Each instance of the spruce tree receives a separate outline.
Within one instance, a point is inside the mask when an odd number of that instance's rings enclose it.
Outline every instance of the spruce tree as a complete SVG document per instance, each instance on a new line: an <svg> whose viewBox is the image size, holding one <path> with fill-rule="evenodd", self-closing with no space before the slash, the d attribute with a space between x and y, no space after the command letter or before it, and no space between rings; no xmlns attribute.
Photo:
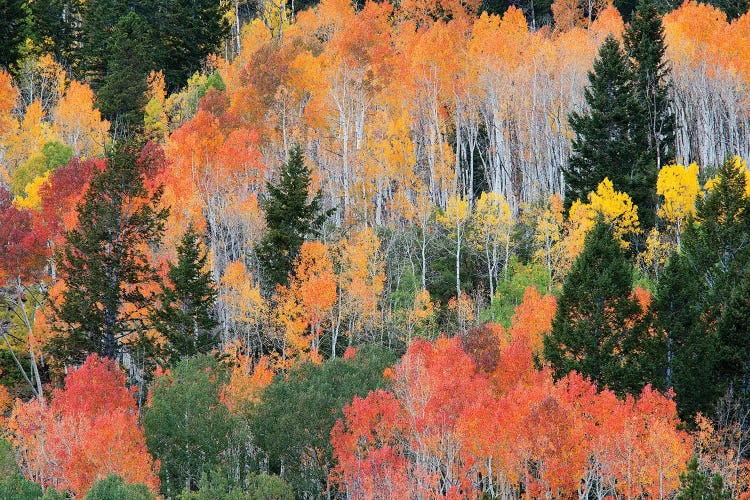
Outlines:
<svg viewBox="0 0 750 500"><path fill-rule="evenodd" d="M750 400L750 272L747 268L742 270L742 276L738 279L737 284L728 291L717 325L718 339L722 348L719 354L718 378L723 381L725 387L731 387L735 394L746 400Z"/></svg>
<svg viewBox="0 0 750 500"><path fill-rule="evenodd" d="M96 92L102 85L108 69L112 35L114 30L121 18L130 13L130 2L126 0L98 0L94 2L85 1L80 3L80 28L76 31L75 56L76 60L74 66L78 71L79 78L85 79ZM143 37L145 33L135 34L134 42ZM74 24L73 20L69 20L69 24Z"/></svg>
<svg viewBox="0 0 750 500"><path fill-rule="evenodd" d="M574 263L563 286L551 332L544 340L544 357L552 366L557 379L574 370L595 380L600 387L606 386L620 393L640 391L646 383L658 380L656 369L660 364L656 362L660 353L660 341L649 337L643 317L644 313L637 299L632 296L633 270L620 245L614 238L611 226L599 221L586 237L584 250Z"/></svg>
<svg viewBox="0 0 750 500"><path fill-rule="evenodd" d="M631 66L618 41L609 35L600 48L599 54L589 75L589 85L584 92L588 110L583 115L573 111L569 117L569 123L575 134L569 163L563 170L566 186L564 200L568 209L576 199L586 200L588 193L595 190L600 182L607 176L617 190L627 192L638 207L641 226L647 229L653 225L656 196L656 166L649 149L645 123L647 110L636 90Z"/></svg>
<svg viewBox="0 0 750 500"><path fill-rule="evenodd" d="M698 459L694 455L688 464L687 470L680 474L680 489L675 496L675 500L729 500L732 496L730 491L724 488L722 477L717 473L712 475L700 469Z"/></svg>
<svg viewBox="0 0 750 500"><path fill-rule="evenodd" d="M79 27L71 20L79 20L83 5L81 0L45 0L45 1L32 1L29 6L31 11L31 31L30 36L41 52L52 54L55 60L59 62L66 68L71 68L77 76L76 42L80 39Z"/></svg>
<svg viewBox="0 0 750 500"><path fill-rule="evenodd" d="M686 421L691 421L697 412L710 413L711 403L723 394L714 377L718 364L719 341L716 335L708 333L700 319L703 307L700 300L703 290L699 278L700 272L686 256L681 254L674 254L670 259L659 282L655 299L652 305L656 318L656 327L666 338L666 365L662 371L665 377L664 387L675 390L677 407L681 417Z"/></svg>
<svg viewBox="0 0 750 500"><path fill-rule="evenodd" d="M334 210L323 210L321 206L322 194L320 189L308 203L308 192L311 181L311 172L305 164L302 148L298 144L290 150L289 160L282 169L278 184L267 183L268 197L262 204L265 214L267 231L257 248L257 253L268 292L272 291L276 284L286 284L294 261L302 244L307 238L316 236L325 220L332 214Z"/></svg>
<svg viewBox="0 0 750 500"><path fill-rule="evenodd" d="M26 0L3 0L0 4L0 67L9 68L17 62L20 57L20 52L22 45L26 38L28 29L29 13Z"/></svg>
<svg viewBox="0 0 750 500"><path fill-rule="evenodd" d="M690 420L697 411L710 415L716 402L730 386L743 397L749 397L748 376L750 372L750 340L747 334L748 303L745 295L750 289L750 200L746 195L746 168L736 157L726 161L719 172L718 181L708 193L697 200L695 220L689 223L683 235L680 255L672 260L665 270L654 306L659 324L667 336L671 354L669 366L678 407L684 419Z"/></svg>
<svg viewBox="0 0 750 500"><path fill-rule="evenodd" d="M213 316L213 312L217 293L217 288L209 272L206 268L207 252L201 248L200 238L193 228L189 227L177 248L177 264L170 264L166 284L162 284L158 300L159 306L151 315L154 327L168 342L166 356L171 365L183 358L200 353L208 353L216 344L216 327L218 323Z"/></svg>
<svg viewBox="0 0 750 500"><path fill-rule="evenodd" d="M102 114L116 125L115 132L123 130L134 133L140 132L144 124L145 92L147 88L147 78L150 70L153 66L150 55L151 49L145 38L147 26L142 18L137 14L132 12L120 18L107 41L108 45L106 70L102 77L101 84L97 93L97 98Z"/></svg>
<svg viewBox="0 0 750 500"><path fill-rule="evenodd" d="M722 10L727 16L730 21L734 20L747 13L750 8L750 0L714 0L709 3Z"/></svg>
<svg viewBox="0 0 750 500"><path fill-rule="evenodd" d="M139 12L150 28L150 39L154 41L152 51L156 63L155 69L163 70L168 90L176 91L183 87L187 81L201 66L207 56L221 48L223 41L229 33L229 25L225 14L232 3L218 0L151 0L140 4Z"/></svg>
<svg viewBox="0 0 750 500"><path fill-rule="evenodd" d="M146 313L152 298L146 290L156 282L157 274L146 254L147 246L159 244L169 210L160 206L161 188L151 193L144 186L144 177L152 167L149 160L142 158L134 144L114 146L107 154L106 168L94 177L78 209L78 221L76 227L67 232L64 244L56 256L57 270L65 285L55 312L54 323L57 335L50 341L50 351L58 362L79 364L91 353L117 359L125 352L130 352L144 330Z"/></svg>
<svg viewBox="0 0 750 500"><path fill-rule="evenodd" d="M656 162L657 169L675 159L675 118L670 107L669 89L670 81L670 69L665 57L666 47L664 40L664 31L661 16L653 0L640 0L631 22L624 35L624 46L633 66L635 90L640 100L646 104L647 114L646 119L648 146Z"/></svg>

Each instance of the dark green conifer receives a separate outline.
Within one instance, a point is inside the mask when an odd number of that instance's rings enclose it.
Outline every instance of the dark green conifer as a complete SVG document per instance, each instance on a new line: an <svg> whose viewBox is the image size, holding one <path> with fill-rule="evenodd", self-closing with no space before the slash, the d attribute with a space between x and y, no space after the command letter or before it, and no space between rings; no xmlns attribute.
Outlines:
<svg viewBox="0 0 750 500"><path fill-rule="evenodd" d="M21 55L21 49L28 33L29 12L26 0L3 0L0 4L0 67L9 68L17 62Z"/></svg>
<svg viewBox="0 0 750 500"><path fill-rule="evenodd" d="M693 265L688 257L682 254L674 254L670 259L660 279L652 308L655 312L657 329L666 337L666 365L662 371L665 378L664 386L675 390L678 409L682 418L689 422L698 411L706 413L710 411L710 402L715 400L720 396L722 391L715 383L711 374L715 373L718 361L717 357L719 346L717 336L709 333L700 321L702 286L698 277L700 273Z"/></svg>
<svg viewBox="0 0 750 500"><path fill-rule="evenodd" d="M207 252L201 248L200 237L191 226L183 237L177 249L178 257L177 264L170 264L167 276L167 283L162 285L158 301L160 305L152 314L152 321L156 330L162 334L168 342L167 357L172 364L185 357L210 351L216 344L216 327L218 323L213 315L215 302L217 295L217 288L209 272L206 268Z"/></svg>
<svg viewBox="0 0 750 500"><path fill-rule="evenodd" d="M700 469L697 458L694 455L688 464L687 470L680 474L680 488L674 500L729 500L732 494L724 488L723 481L719 474L711 475Z"/></svg>
<svg viewBox="0 0 750 500"><path fill-rule="evenodd" d="M551 332L544 340L544 358L551 363L556 377L560 378L574 370L596 381L600 388L606 386L619 393L638 392L647 383L656 379L656 357L660 351L658 339L650 338L642 317L644 313L637 299L632 296L633 270L618 242L614 239L611 226L599 221L586 237L584 250L574 263L563 286Z"/></svg>
<svg viewBox="0 0 750 500"><path fill-rule="evenodd" d="M669 94L670 78L670 69L665 56L666 46L664 39L664 31L661 16L653 0L640 0L633 17L624 35L624 46L633 66L635 90L640 100L645 103L647 111L646 121L648 145L656 161L657 170L675 159L675 117L671 111Z"/></svg>
<svg viewBox="0 0 750 500"><path fill-rule="evenodd" d="M151 61L151 47L143 41L148 27L138 14L132 12L120 18L107 41L108 45L106 71L102 76L101 85L98 89L97 100L103 115L115 124L115 132L138 133L143 127L144 120L145 96L148 75L153 65Z"/></svg>
<svg viewBox="0 0 750 500"><path fill-rule="evenodd" d="M152 0L141 3L139 13L149 26L149 38L154 41L151 50L156 63L155 68L164 71L168 91L176 91L186 84L189 77L199 70L209 54L214 53L221 48L222 44L229 32L229 26L225 15L231 3L218 0Z"/></svg>
<svg viewBox="0 0 750 500"><path fill-rule="evenodd" d="M285 164L281 172L278 184L267 183L268 198L263 202L267 231L257 248L257 252L268 291L272 291L276 284L286 284L294 261L303 242L310 237L315 237L325 220L332 214L334 210L323 210L321 206L322 194L320 189L308 203L308 191L311 180L311 172L305 164L301 147L297 145L291 149L289 161Z"/></svg>
<svg viewBox="0 0 750 500"><path fill-rule="evenodd" d="M30 3L31 17L31 31L30 35L35 45L41 52L52 54L56 61L60 62L65 68L70 68L77 75L76 43L81 37L79 22L82 6L82 0L48 0L40 1L36 0Z"/></svg>
<svg viewBox="0 0 750 500"><path fill-rule="evenodd" d="M144 314L152 302L151 294L146 291L157 279L157 275L146 253L147 245L159 245L169 210L160 206L161 189L149 193L144 184L144 177L152 167L149 160L141 157L139 149L132 145L117 145L108 152L106 168L94 177L78 209L78 222L75 228L67 232L64 243L56 258L57 273L66 283L53 322L58 333L50 342L50 351L60 363L80 364L91 352L110 358L118 358L125 352L133 353L135 343L145 331Z"/></svg>
<svg viewBox="0 0 750 500"><path fill-rule="evenodd" d="M627 192L638 207L642 227L649 228L653 223L656 194L656 166L649 149L645 123L647 110L636 90L631 66L618 41L610 36L604 42L594 63L593 71L589 72L589 85L584 92L588 110L582 114L572 112L568 122L575 133L569 163L563 170L566 185L565 196L566 207L570 207L576 199L586 200L589 192L595 191L599 183L606 177L612 181L616 190Z"/></svg>
<svg viewBox="0 0 750 500"><path fill-rule="evenodd" d="M94 2L85 1L81 3L79 11L80 20L68 18L67 22L71 25L80 22L80 28L75 32L76 39L74 56L76 61L74 66L77 70L79 78L85 79L96 92L103 84L108 71L113 36L115 28L122 17L126 16L130 11L128 0L98 0ZM134 43L142 39L146 33L142 31L134 35Z"/></svg>
<svg viewBox="0 0 750 500"><path fill-rule="evenodd" d="M750 263L750 201L745 195L746 175L745 168L734 159L728 159L720 170L718 183L704 196L697 200L695 220L690 222L683 236L680 256L672 258L662 277L654 307L660 326L666 334L669 347L669 368L679 410L683 419L690 421L697 412L711 414L716 402L730 386L741 397L748 397L748 375L750 371L750 341L747 334L748 303L745 295L750 289L748 267Z"/></svg>

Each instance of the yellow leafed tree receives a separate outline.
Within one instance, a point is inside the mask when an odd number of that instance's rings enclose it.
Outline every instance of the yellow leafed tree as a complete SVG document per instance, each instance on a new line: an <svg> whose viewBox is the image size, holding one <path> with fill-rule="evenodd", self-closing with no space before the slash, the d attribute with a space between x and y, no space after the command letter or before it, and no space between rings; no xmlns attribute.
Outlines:
<svg viewBox="0 0 750 500"><path fill-rule="evenodd" d="M676 247L680 246L684 223L689 216L695 214L695 202L699 192L698 171L698 166L694 163L687 168L682 165L669 165L662 168L659 173L657 181L657 194L663 197L663 201L658 211L659 217L670 226L674 234Z"/></svg>
<svg viewBox="0 0 750 500"><path fill-rule="evenodd" d="M53 125L58 135L62 138L63 142L72 148L74 156L88 157L101 155L103 151L110 125L108 121L102 119L100 111L94 107L94 94L91 88L85 83L73 81L53 112Z"/></svg>
<svg viewBox="0 0 750 500"><path fill-rule="evenodd" d="M337 280L330 257L328 247L317 240L303 243L287 286L280 286L277 291L277 301L276 318L283 331L283 357L285 361L297 356L312 351L314 355L319 349L321 336L325 328L330 325L330 314L337 300Z"/></svg>
<svg viewBox="0 0 750 500"><path fill-rule="evenodd" d="M498 279L501 262L505 280L507 278L512 232L514 223L508 202L502 194L494 192L483 192L476 203L472 223L472 230L469 234L470 240L478 250L484 252L489 280L491 300L494 300L495 289Z"/></svg>
<svg viewBox="0 0 750 500"><path fill-rule="evenodd" d="M612 182L606 177L598 186L596 191L588 194L589 202L585 204L577 200L571 207L566 227L567 234L565 243L566 251L573 261L582 251L586 235L594 226L598 217L602 218L603 222L612 225L614 235L619 241L622 247L626 249L629 244L625 237L630 234L639 234L641 231L637 213L637 208L626 193L615 191Z"/></svg>
<svg viewBox="0 0 750 500"><path fill-rule="evenodd" d="M158 142L163 142L168 134L168 118L166 112L166 100L165 79L164 75L161 71L157 72L152 71L148 79L148 89L147 93L148 101L144 110L144 124L146 135L149 139Z"/></svg>
<svg viewBox="0 0 750 500"><path fill-rule="evenodd" d="M14 202L19 208L25 208L37 210L41 207L40 189L48 182L51 171L47 171L42 175L37 177L25 187L24 191L26 195L25 197L19 195Z"/></svg>
<svg viewBox="0 0 750 500"><path fill-rule="evenodd" d="M260 290L242 261L233 261L227 265L220 281L219 296L219 312L223 316L222 323L227 324L230 331L229 336L225 341L239 341L245 351L243 355L250 356L255 352L263 351L266 339L263 333L263 321L268 315L267 307L261 295Z"/></svg>
<svg viewBox="0 0 750 500"><path fill-rule="evenodd" d="M385 280L384 265L380 251L380 242L374 231L370 228L364 228L339 244L337 253L340 267L341 308L348 321L347 328L350 340L357 334L366 334L375 330L380 319L379 306L380 298L383 292Z"/></svg>

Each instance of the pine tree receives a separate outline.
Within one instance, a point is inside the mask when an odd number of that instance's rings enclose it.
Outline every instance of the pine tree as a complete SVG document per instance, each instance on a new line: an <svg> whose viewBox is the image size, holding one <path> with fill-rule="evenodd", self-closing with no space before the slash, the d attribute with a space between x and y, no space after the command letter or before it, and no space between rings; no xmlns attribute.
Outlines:
<svg viewBox="0 0 750 500"><path fill-rule="evenodd" d="M147 77L153 65L151 61L151 50L146 38L147 26L138 14L132 12L119 19L107 41L108 47L106 71L102 77L101 85L97 93L97 99L103 115L116 124L116 133L118 128L135 133L141 131L144 123L145 93L147 89Z"/></svg>
<svg viewBox="0 0 750 500"><path fill-rule="evenodd" d="M258 256L268 291L272 291L276 284L286 284L294 261L302 244L307 238L316 236L323 223L334 211L321 208L322 192L319 190L308 204L308 192L311 181L311 172L305 164L301 147L297 145L291 149L289 161L283 168L277 185L267 183L268 197L263 204L267 230L257 249Z"/></svg>
<svg viewBox="0 0 750 500"><path fill-rule="evenodd" d="M162 285L158 301L160 305L152 314L152 322L156 330L168 340L167 355L171 365L185 357L210 351L216 344L215 329L218 323L212 315L217 294L217 288L209 272L206 268L207 254L201 247L199 236L191 226L183 237L177 249L178 256L177 265L170 264L167 276L168 283Z"/></svg>
<svg viewBox="0 0 750 500"><path fill-rule="evenodd" d="M202 63L208 55L221 48L221 44L229 32L229 25L225 15L231 3L217 0L152 0L141 3L139 12L150 28L150 39L154 41L152 48L153 56L156 62L155 68L164 71L168 90L176 91L184 86L188 78L201 68Z"/></svg>
<svg viewBox="0 0 750 500"><path fill-rule="evenodd" d="M734 20L747 13L750 8L750 0L714 0L709 3L722 10L727 16L730 21Z"/></svg>
<svg viewBox="0 0 750 500"><path fill-rule="evenodd" d="M604 42L594 63L593 71L589 72L589 85L584 92L588 110L584 115L573 111L569 117L569 123L575 134L572 144L572 153L568 164L563 170L566 185L565 196L566 209L577 199L585 200L589 192L593 191L606 176L612 181L616 190L626 192L638 207L642 227L648 230L653 224L656 195L656 167L649 150L645 122L647 111L635 88L630 64L618 41L610 36Z"/></svg>
<svg viewBox="0 0 750 500"><path fill-rule="evenodd" d="M747 168L736 157L726 161L719 172L718 180L705 196L697 199L695 220L689 223L682 238L681 254L672 260L665 270L654 305L659 324L665 333L672 353L670 364L678 408L683 418L691 419L697 411L710 414L716 402L730 386L744 397L748 396L748 375L750 371L750 342L747 337L748 306L745 294L750 288L748 269L750 265L750 199L746 196Z"/></svg>
<svg viewBox="0 0 750 500"><path fill-rule="evenodd" d="M731 497L731 492L724 488L722 477L717 473L712 476L699 468L699 464L697 458L693 456L689 463L686 471L680 474L680 489L675 497L676 500L729 500Z"/></svg>
<svg viewBox="0 0 750 500"><path fill-rule="evenodd" d="M666 365L663 371L665 378L664 386L675 391L677 404L680 415L685 421L691 421L697 412L710 413L711 403L723 394L714 377L718 364L719 341L716 335L706 331L705 327L700 320L702 308L700 301L703 292L700 280L695 278L701 274L686 256L681 254L674 254L670 259L658 284L656 297L652 305L658 330L666 337Z"/></svg>
<svg viewBox="0 0 750 500"><path fill-rule="evenodd" d="M56 259L58 274L64 281L65 287L55 311L54 323L57 334L50 342L50 351L58 362L79 364L92 352L108 358L118 358L132 347L145 328L146 311L151 302L150 294L144 290L157 280L157 275L146 254L146 246L160 243L169 209L160 208L161 188L151 193L144 186L144 177L152 166L149 160L139 157L139 150L132 144L114 146L108 153L106 168L95 176L78 209L78 223L66 236L64 244Z"/></svg>
<svg viewBox="0 0 750 500"><path fill-rule="evenodd" d="M20 51L23 43L27 35L29 15L27 0L5 0L0 3L0 67L9 68L17 62L20 57Z"/></svg>
<svg viewBox="0 0 750 500"><path fill-rule="evenodd" d="M614 238L611 226L599 221L586 237L584 250L575 262L563 286L551 332L544 340L544 358L551 363L557 379L574 370L595 380L601 388L606 386L619 393L639 391L647 383L657 380L656 372L659 341L649 337L642 317L644 313L637 299L632 296L633 269L627 260L620 245Z"/></svg>
<svg viewBox="0 0 750 500"><path fill-rule="evenodd" d="M650 151L656 161L657 170L675 158L675 118L670 108L669 88L670 68L665 58L666 46L664 39L664 30L661 17L653 0L640 0L631 22L624 35L624 43L625 49L633 64L635 90L640 100L646 104L647 112L647 134Z"/></svg>
<svg viewBox="0 0 750 500"><path fill-rule="evenodd" d="M107 72L111 40L114 28L122 18L130 12L128 0L98 0L94 2L85 1L80 3L80 27L75 34L76 39L74 56L75 61L74 67L78 70L78 77L86 80L96 92L101 87ZM73 25L76 21L69 18L68 24ZM140 33L135 37L142 37L144 33Z"/></svg>
<svg viewBox="0 0 750 500"><path fill-rule="evenodd" d="M750 401L750 273L745 268L736 285L730 290L721 310L721 315L717 323L718 339L722 348L719 354L718 378L724 382L722 386L729 386L740 397Z"/></svg>
<svg viewBox="0 0 750 500"><path fill-rule="evenodd" d="M31 18L32 27L30 35L34 42L35 46L39 48L41 52L52 54L56 61L60 62L63 66L77 72L76 43L80 36L78 23L71 20L79 20L82 6L82 0L47 0L30 2Z"/></svg>

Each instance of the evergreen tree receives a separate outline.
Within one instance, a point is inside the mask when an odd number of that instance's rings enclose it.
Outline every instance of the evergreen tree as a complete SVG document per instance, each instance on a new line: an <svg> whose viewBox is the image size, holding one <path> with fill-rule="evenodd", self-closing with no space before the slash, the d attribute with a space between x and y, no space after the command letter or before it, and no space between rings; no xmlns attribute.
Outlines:
<svg viewBox="0 0 750 500"><path fill-rule="evenodd" d="M3 0L0 4L0 67L9 68L17 62L21 55L20 51L23 43L27 35L29 15L27 0Z"/></svg>
<svg viewBox="0 0 750 500"><path fill-rule="evenodd" d="M680 474L680 489L675 497L675 500L729 500L732 494L724 488L723 481L719 473L712 476L704 471L700 470L697 458L694 455L688 464L687 470Z"/></svg>
<svg viewBox="0 0 750 500"><path fill-rule="evenodd" d="M76 28L78 20L69 15L66 27L57 26L56 9L44 15L50 31L60 32L65 44L69 34L74 32L75 42L74 66L80 78L85 79L97 93L102 113L110 120L116 119L129 128L143 124L143 94L146 89L146 79L151 70L163 70L169 90L175 91L180 89L208 55L219 48L229 29L225 16L229 3L216 0L159 0L134 2L126 0L98 0L80 3L80 28Z"/></svg>
<svg viewBox="0 0 750 500"><path fill-rule="evenodd" d="M742 398L746 400L750 399L750 272L744 268L743 275L735 287L728 291L728 297L721 310L721 315L717 323L718 338L721 348L719 355L718 377L736 393Z"/></svg>
<svg viewBox="0 0 750 500"><path fill-rule="evenodd" d="M50 341L50 349L58 362L79 364L92 352L104 357L117 358L135 341L144 330L144 312L151 303L150 294L144 290L157 280L157 275L146 254L146 246L160 243L168 210L160 207L161 187L151 194L144 186L144 177L152 166L150 160L139 157L139 151L134 145L117 145L108 152L106 168L94 177L78 209L78 222L75 228L67 232L64 244L56 257L58 273L66 285L55 313L56 336Z"/></svg>
<svg viewBox="0 0 750 500"><path fill-rule="evenodd" d="M218 0L152 0L147 2L142 2L139 12L150 26L150 39L154 41L152 49L156 64L154 69L159 69L164 72L168 90L173 91L179 90L193 73L198 70L206 57L213 52L221 48L221 44L229 32L229 26L225 15L231 3Z"/></svg>
<svg viewBox="0 0 750 500"><path fill-rule="evenodd" d="M117 129L135 133L142 129L144 122L143 110L146 104L145 95L148 74L153 65L151 61L151 48L144 37L148 27L138 14L132 12L120 18L113 28L108 43L106 71L102 77L101 85L98 89L97 98L102 114L114 123Z"/></svg>
<svg viewBox="0 0 750 500"><path fill-rule="evenodd" d="M639 209L639 217L642 227L647 229L653 225L656 196L656 165L648 146L645 121L648 112L635 87L631 66L618 41L609 36L602 45L589 77L589 85L584 92L589 111L583 115L573 111L569 117L569 123L575 134L572 144L572 153L568 164L563 170L566 185L565 196L566 209L577 199L585 200L589 192L595 191L599 183L607 176L612 182L616 190L627 192Z"/></svg>
<svg viewBox="0 0 750 500"><path fill-rule="evenodd" d="M626 51L632 62L633 66L635 89L640 100L646 104L647 114L647 132L648 144L656 163L658 169L675 159L675 118L670 108L669 89L670 68L665 58L666 47L661 16L653 0L640 0L631 22L624 35L624 43Z"/></svg>
<svg viewBox="0 0 750 500"><path fill-rule="evenodd" d="M619 393L639 391L646 383L657 381L658 356L660 352L660 341L649 337L640 304L632 294L633 271L618 242L614 239L611 226L599 221L586 237L584 250L574 263L563 286L551 332L544 340L544 358L551 363L557 379L574 370L595 380L601 388L606 386Z"/></svg>
<svg viewBox="0 0 750 500"><path fill-rule="evenodd" d="M257 249L264 277L269 291L277 284L286 284L294 261L302 244L307 238L316 236L323 223L332 214L333 210L324 211L321 206L322 194L319 190L308 203L308 192L311 181L311 172L305 164L301 147L297 145L291 149L289 160L283 168L277 186L267 182L268 198L263 202L267 231Z"/></svg>
<svg viewBox="0 0 750 500"><path fill-rule="evenodd" d="M730 21L734 20L747 13L750 8L750 0L715 0L707 3L709 3L722 10L727 16Z"/></svg>
<svg viewBox="0 0 750 500"><path fill-rule="evenodd" d="M78 70L78 77L86 80L96 92L101 87L107 74L108 64L112 44L111 40L114 30L121 18L130 13L130 2L126 0L98 0L94 2L85 1L80 3L80 29L76 30L75 61L74 67ZM134 42L142 38L146 32L134 34ZM67 18L68 24L73 25L79 20Z"/></svg>
<svg viewBox="0 0 750 500"><path fill-rule="evenodd" d="M81 0L46 0L44 1L34 1L30 3L32 29L30 35L34 42L35 46L45 53L49 53L66 68L71 68L77 75L76 43L80 36L77 23L72 21L80 19L82 4Z"/></svg>
<svg viewBox="0 0 750 500"><path fill-rule="evenodd" d="M178 256L177 265L170 264L167 276L168 283L162 285L159 300L160 307L152 313L152 322L156 330L163 335L168 342L167 356L172 364L184 357L207 352L216 345L215 330L218 323L212 315L217 294L216 286L210 274L206 269L207 253L201 249L199 236L191 226L183 237L177 249Z"/></svg>
<svg viewBox="0 0 750 500"><path fill-rule="evenodd" d="M716 335L708 334L700 319L701 311L700 298L703 292L700 280L696 278L700 273L685 255L675 253L670 259L658 284L656 297L652 306L655 313L657 327L666 337L667 348L666 365L663 371L665 378L665 387L672 387L676 394L676 401L681 417L690 422L698 411L706 413L710 412L710 403L720 397L722 392L711 374L715 373L718 362L719 343Z"/></svg>
<svg viewBox="0 0 750 500"><path fill-rule="evenodd" d="M719 172L718 181L708 193L697 200L695 220L689 223L683 235L681 253L678 258L673 258L664 273L654 305L659 324L667 336L671 351L670 366L679 409L684 419L691 419L697 411L710 414L716 402L731 385L738 394L748 397L748 378L750 371L750 338L747 334L748 304L745 294L750 288L748 269L750 265L750 200L746 195L746 167L736 157L726 161Z"/></svg>

